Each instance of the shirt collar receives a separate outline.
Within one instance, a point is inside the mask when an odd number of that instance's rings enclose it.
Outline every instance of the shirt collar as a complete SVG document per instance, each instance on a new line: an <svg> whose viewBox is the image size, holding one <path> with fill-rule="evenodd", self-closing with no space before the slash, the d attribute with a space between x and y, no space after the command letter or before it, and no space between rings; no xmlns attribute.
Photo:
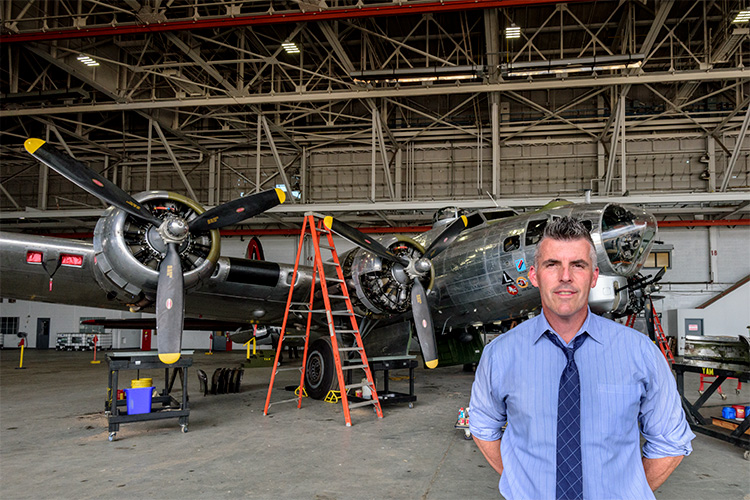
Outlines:
<svg viewBox="0 0 750 500"><path fill-rule="evenodd" d="M602 342L601 333L596 323L596 319L592 319L594 315L587 305L587 315L583 324L574 337L574 338L585 332L595 341L601 344ZM548 322L542 310L539 316L539 325L538 330L534 332L533 344L535 344L544 334L548 330L557 334Z"/></svg>

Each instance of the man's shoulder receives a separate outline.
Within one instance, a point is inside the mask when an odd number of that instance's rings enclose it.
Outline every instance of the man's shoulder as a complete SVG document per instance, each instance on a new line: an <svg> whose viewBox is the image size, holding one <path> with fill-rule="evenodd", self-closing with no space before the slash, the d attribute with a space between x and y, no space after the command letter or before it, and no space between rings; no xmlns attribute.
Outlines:
<svg viewBox="0 0 750 500"><path fill-rule="evenodd" d="M534 332L538 331L539 325L539 316L524 321L515 327L500 335L490 343L490 345L494 344L503 345L515 344L529 341Z"/></svg>
<svg viewBox="0 0 750 500"><path fill-rule="evenodd" d="M648 336L639 331L610 319L597 315L592 313L591 321L593 322L595 328L606 338L610 340L620 340L626 342L647 345L652 343Z"/></svg>

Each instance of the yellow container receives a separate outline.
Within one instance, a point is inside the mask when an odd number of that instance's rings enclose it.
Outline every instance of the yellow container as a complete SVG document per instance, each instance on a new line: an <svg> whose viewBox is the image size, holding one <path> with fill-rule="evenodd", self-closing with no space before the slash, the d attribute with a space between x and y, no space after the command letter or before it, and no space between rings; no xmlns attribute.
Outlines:
<svg viewBox="0 0 750 500"><path fill-rule="evenodd" d="M131 388L142 388L151 387L153 386L152 382L152 378L141 378L139 379L132 379L131 382Z"/></svg>

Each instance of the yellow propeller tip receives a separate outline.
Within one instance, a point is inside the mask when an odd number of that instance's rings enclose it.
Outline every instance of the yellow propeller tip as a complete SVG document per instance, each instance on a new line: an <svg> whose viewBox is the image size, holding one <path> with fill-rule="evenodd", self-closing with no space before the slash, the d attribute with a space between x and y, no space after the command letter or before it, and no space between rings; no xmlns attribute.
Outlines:
<svg viewBox="0 0 750 500"><path fill-rule="evenodd" d="M45 141L40 139L34 138L28 138L24 143L25 148L30 154L34 154L38 148L45 144Z"/></svg>
<svg viewBox="0 0 750 500"><path fill-rule="evenodd" d="M166 364L172 364L178 361L180 357L180 353L160 353L158 356L161 362L165 363Z"/></svg>
<svg viewBox="0 0 750 500"><path fill-rule="evenodd" d="M333 219L333 217L331 216L326 216L324 219L323 223L326 228L330 230L331 230Z"/></svg>
<svg viewBox="0 0 750 500"><path fill-rule="evenodd" d="M468 225L468 220L466 216L462 215L461 218L461 220L464 222L464 226L467 227Z"/></svg>
<svg viewBox="0 0 750 500"><path fill-rule="evenodd" d="M437 367L438 365L438 361L436 358L435 360L427 361L425 361L425 366L430 369L433 369Z"/></svg>
<svg viewBox="0 0 750 500"><path fill-rule="evenodd" d="M285 202L286 196L285 192L281 189L279 188L275 188L275 190L279 199L281 204L282 204Z"/></svg>

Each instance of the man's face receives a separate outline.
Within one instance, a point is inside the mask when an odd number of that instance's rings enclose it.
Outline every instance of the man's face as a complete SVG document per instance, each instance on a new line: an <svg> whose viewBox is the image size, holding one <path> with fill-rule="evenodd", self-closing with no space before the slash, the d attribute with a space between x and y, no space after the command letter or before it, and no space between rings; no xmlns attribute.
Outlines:
<svg viewBox="0 0 750 500"><path fill-rule="evenodd" d="M542 241L537 250L536 265L529 267L529 279L534 286L539 288L543 307L546 315L568 320L573 319L585 319L589 292L596 284L599 272L591 260L590 253L590 243L584 239L579 239L571 241L563 241L547 238Z"/></svg>

